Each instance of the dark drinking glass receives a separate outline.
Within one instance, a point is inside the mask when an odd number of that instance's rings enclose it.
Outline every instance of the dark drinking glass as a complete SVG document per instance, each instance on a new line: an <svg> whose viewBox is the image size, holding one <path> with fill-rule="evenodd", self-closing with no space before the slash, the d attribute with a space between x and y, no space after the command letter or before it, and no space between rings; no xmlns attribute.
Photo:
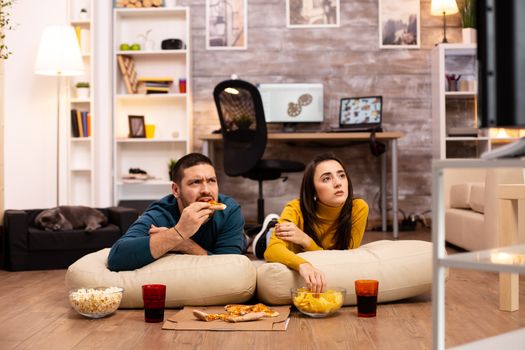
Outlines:
<svg viewBox="0 0 525 350"><path fill-rule="evenodd" d="M357 309L358 317L375 317L376 315L377 304L378 286L378 280L355 280L355 288L357 300Z"/></svg>
<svg viewBox="0 0 525 350"><path fill-rule="evenodd" d="M150 284L148 285L142 285L142 291L145 314L145 321L152 323L159 322L163 322L164 318L164 312L166 292L166 286L161 284Z"/></svg>

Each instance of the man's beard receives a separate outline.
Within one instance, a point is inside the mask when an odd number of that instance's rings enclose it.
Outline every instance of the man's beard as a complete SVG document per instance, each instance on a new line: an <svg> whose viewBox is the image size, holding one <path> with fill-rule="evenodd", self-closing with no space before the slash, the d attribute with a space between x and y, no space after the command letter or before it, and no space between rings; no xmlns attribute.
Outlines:
<svg viewBox="0 0 525 350"><path fill-rule="evenodd" d="M191 202L181 193L179 197L180 200L182 205L182 209L183 209L189 206L189 205L193 203L194 202ZM205 197L209 197L213 198L213 196L211 194L206 196L201 196L198 198L197 198L196 202L198 202L201 198ZM214 213L210 214L210 218L214 215L212 214ZM182 211L181 212L182 214Z"/></svg>

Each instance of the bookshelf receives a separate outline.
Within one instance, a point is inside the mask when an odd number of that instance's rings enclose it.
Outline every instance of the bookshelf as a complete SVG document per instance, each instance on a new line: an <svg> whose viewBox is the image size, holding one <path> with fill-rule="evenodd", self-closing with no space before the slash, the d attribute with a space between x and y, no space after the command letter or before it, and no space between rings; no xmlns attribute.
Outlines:
<svg viewBox="0 0 525 350"><path fill-rule="evenodd" d="M192 127L190 57L190 12L188 7L158 7L156 8L113 8L113 66L114 78L113 90L114 112L113 116L114 164L114 204L117 205L123 201L148 201L158 199L171 192L168 163L173 158L178 159L192 150ZM144 116L145 127L154 125L154 137L130 137L129 115ZM185 46L181 49L175 50L161 50L161 42L166 39L181 39ZM129 169L138 168L147 172L147 178L130 178ZM179 79L186 79L186 92L179 90ZM140 50L122 50L123 46L133 47L135 43L140 45ZM162 93L145 93L160 89ZM155 85L155 89L150 88Z"/></svg>
<svg viewBox="0 0 525 350"><path fill-rule="evenodd" d="M449 44L439 44L432 51L431 57L432 63L432 125L433 159L459 159L478 158L482 153L517 140L525 135L525 129L478 129L477 86L477 53L476 44L464 44L453 43ZM447 81L446 75L461 76L452 89Z"/></svg>
<svg viewBox="0 0 525 350"><path fill-rule="evenodd" d="M94 206L94 144L96 137L92 132L95 119L91 114L94 104L92 97L93 83L92 79L93 63L92 41L93 42L92 24L94 4L93 0L68 0L68 12L69 24L74 27L78 37L84 64L85 75L68 79L69 95L69 106L67 118L68 122L67 177L67 205L77 205ZM77 90L76 85L81 82L89 84L89 88L84 88Z"/></svg>

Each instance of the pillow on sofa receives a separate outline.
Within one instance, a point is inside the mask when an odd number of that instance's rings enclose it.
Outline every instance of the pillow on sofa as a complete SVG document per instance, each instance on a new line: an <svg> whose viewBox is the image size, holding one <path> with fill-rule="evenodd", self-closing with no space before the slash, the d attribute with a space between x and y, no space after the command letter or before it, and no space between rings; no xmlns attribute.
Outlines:
<svg viewBox="0 0 525 350"><path fill-rule="evenodd" d="M379 288L378 301L383 302L397 300L415 296L430 291L432 283L432 243L423 241L407 240L393 241L383 240L370 243L353 250L335 250L317 251L298 253L326 274L328 287L344 287L347 291L344 305L356 305L354 281L358 279L379 279ZM261 302L275 305L292 304L290 289L303 286L304 282L300 275L296 272L279 263L267 263L257 268L257 296Z"/></svg>
<svg viewBox="0 0 525 350"><path fill-rule="evenodd" d="M471 184L469 183L462 183L460 184L455 184L450 187L450 207L460 209L471 209L469 202L470 198Z"/></svg>
<svg viewBox="0 0 525 350"><path fill-rule="evenodd" d="M472 183L471 185L470 196L470 207L475 211L480 213L484 213L484 206L485 188L485 184L483 183Z"/></svg>
<svg viewBox="0 0 525 350"><path fill-rule="evenodd" d="M118 286L124 288L123 298L121 302L120 308L143 308L141 285L156 283L167 284L166 297L166 307L180 307L186 305L202 306L207 305L222 305L230 303L241 303L250 299L254 295L256 279L256 269L248 258L242 255L223 255L201 256L169 254L142 268L132 271L112 272L107 267L107 259L110 249L105 249L84 256L69 267L66 274L66 285L68 289L83 287L110 286Z"/></svg>

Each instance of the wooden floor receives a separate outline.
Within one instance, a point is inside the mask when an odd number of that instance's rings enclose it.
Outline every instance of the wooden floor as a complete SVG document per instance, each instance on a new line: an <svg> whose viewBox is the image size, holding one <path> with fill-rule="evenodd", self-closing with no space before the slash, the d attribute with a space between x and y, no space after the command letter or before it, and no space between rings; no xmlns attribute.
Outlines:
<svg viewBox="0 0 525 350"><path fill-rule="evenodd" d="M65 270L10 272L0 270L0 349L212 349L404 349L431 349L431 300L430 293L413 299L379 305L376 318L367 319L357 318L355 307L346 307L333 317L322 319L307 318L296 311L292 312L288 330L284 332L213 332L167 331L161 330L161 324L148 324L143 321L143 310L119 310L110 317L97 320L86 319L74 312L69 305L64 284ZM452 346L523 327L525 327L525 279L520 279L520 311L510 313L498 311L497 274L458 270L451 270L446 289L446 345ZM414 233L400 233L400 239L415 239L430 240L430 232L426 231ZM382 239L391 239L391 235L371 232L365 235L367 242ZM168 316L177 310L166 310Z"/></svg>

